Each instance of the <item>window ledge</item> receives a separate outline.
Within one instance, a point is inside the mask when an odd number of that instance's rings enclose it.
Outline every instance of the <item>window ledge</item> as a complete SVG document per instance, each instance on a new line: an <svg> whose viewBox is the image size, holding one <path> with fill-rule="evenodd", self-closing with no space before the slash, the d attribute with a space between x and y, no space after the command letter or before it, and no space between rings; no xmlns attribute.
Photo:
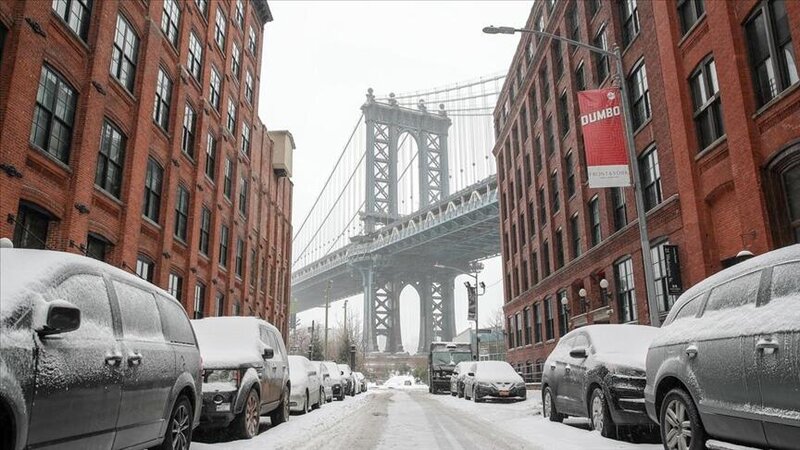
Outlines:
<svg viewBox="0 0 800 450"><path fill-rule="evenodd" d="M795 82L794 84L788 87L782 91L777 95L769 101L756 110L756 112L750 117L755 120L762 116L776 104L782 101L786 97L790 95L796 91L800 88L800 82Z"/></svg>
<svg viewBox="0 0 800 450"><path fill-rule="evenodd" d="M68 175L72 174L72 170L70 166L59 159L45 150L33 143L29 141L29 147L34 150L37 156L43 156L45 161L55 164L59 168L67 173L61 175Z"/></svg>
<svg viewBox="0 0 800 450"><path fill-rule="evenodd" d="M699 161L705 158L709 155L713 153L718 149L721 148L723 143L727 141L727 136L728 135L724 134L698 153L695 157L695 161Z"/></svg>
<svg viewBox="0 0 800 450"><path fill-rule="evenodd" d="M703 13L689 29L680 39L677 44L679 48L683 46L686 41L690 39L688 38L695 33L694 32L700 25L700 24L705 22L706 16L705 10Z"/></svg>
<svg viewBox="0 0 800 450"><path fill-rule="evenodd" d="M180 244L185 250L188 247L186 241L180 237L174 236L173 242Z"/></svg>
<svg viewBox="0 0 800 450"><path fill-rule="evenodd" d="M120 96L124 100L130 105L134 105L137 100L136 96L131 92L114 76L110 74L111 83L109 84Z"/></svg>
<svg viewBox="0 0 800 450"><path fill-rule="evenodd" d="M161 230L161 228L160 224L159 224L143 214L142 216L143 222L144 223L152 227L153 227L159 231Z"/></svg>
<svg viewBox="0 0 800 450"><path fill-rule="evenodd" d="M640 25L640 30L634 35L621 52L621 56L624 58L626 54L633 46L634 42L638 39L641 34L641 23Z"/></svg>
<svg viewBox="0 0 800 450"><path fill-rule="evenodd" d="M635 137L643 130L652 122L652 109L650 115L643 123L639 125L639 127L634 130L632 134Z"/></svg>
<svg viewBox="0 0 800 450"><path fill-rule="evenodd" d="M109 200L121 208L124 204L120 199L102 187L95 184L95 191L103 195L104 199Z"/></svg>

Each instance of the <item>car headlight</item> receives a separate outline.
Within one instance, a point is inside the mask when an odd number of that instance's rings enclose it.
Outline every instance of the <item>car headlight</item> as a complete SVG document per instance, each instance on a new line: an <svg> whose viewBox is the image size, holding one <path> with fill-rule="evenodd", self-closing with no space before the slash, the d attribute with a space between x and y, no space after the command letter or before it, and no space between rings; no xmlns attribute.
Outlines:
<svg viewBox="0 0 800 450"><path fill-rule="evenodd" d="M203 383L221 383L230 384L236 387L238 387L240 379L240 371L237 369L205 369L203 373Z"/></svg>
<svg viewBox="0 0 800 450"><path fill-rule="evenodd" d="M490 388L494 386L490 383L482 382L476 382L476 384L478 387L485 388Z"/></svg>
<svg viewBox="0 0 800 450"><path fill-rule="evenodd" d="M514 383L513 388L525 388L526 386L525 382L524 381L522 382Z"/></svg>

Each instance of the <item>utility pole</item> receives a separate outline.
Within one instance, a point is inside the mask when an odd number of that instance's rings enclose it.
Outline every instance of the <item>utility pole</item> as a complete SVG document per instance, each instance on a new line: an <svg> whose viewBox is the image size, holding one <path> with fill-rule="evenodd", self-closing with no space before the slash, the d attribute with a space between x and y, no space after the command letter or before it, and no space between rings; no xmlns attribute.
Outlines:
<svg viewBox="0 0 800 450"><path fill-rule="evenodd" d="M344 305L344 334L348 342L349 342L347 331L347 308L348 300L345 300Z"/></svg>
<svg viewBox="0 0 800 450"><path fill-rule="evenodd" d="M328 341L328 334L329 322L328 324L329 310L330 291L332 284L332 280L329 280L325 292L325 319L324 342L324 356L325 360L329 360Z"/></svg>

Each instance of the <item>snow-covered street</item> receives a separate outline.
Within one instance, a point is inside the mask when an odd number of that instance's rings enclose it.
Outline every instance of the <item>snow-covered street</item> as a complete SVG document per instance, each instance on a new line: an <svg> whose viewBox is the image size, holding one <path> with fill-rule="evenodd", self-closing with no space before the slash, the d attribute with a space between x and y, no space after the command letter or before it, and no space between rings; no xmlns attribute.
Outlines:
<svg viewBox="0 0 800 450"><path fill-rule="evenodd" d="M602 438L597 432L588 431L588 421L569 418L564 424L552 423L541 417L540 396L539 391L529 391L527 401L517 403L475 403L447 395L431 395L424 389L383 389L377 388L354 398L348 397L343 401L326 404L321 409L302 416L293 415L288 423L272 428L268 418L262 418L261 433L250 441L194 442L192 449L345 449L349 450L366 449L563 449L624 449L653 450L661 448L661 444L636 444Z"/></svg>

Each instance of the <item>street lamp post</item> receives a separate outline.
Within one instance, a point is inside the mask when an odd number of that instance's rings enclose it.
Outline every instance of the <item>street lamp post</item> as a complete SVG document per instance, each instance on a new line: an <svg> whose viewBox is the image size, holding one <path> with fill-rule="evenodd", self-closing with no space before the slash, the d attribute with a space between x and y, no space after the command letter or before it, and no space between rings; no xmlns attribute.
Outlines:
<svg viewBox="0 0 800 450"><path fill-rule="evenodd" d="M648 236L644 198L641 188L640 175L636 150L634 144L632 119L629 110L629 102L624 73L622 58L619 48L615 46L613 53L605 49L553 34L531 29L521 29L504 26L498 27L491 26L483 28L483 32L489 34L503 34L528 33L561 41L614 59L619 79L619 87L622 98L621 110L624 118L626 134L626 145L632 168L633 183L640 234L640 241L642 253L646 286L646 296L648 301L650 322L652 326L660 327L660 320L655 295L655 280ZM620 315L624 311L619 311Z"/></svg>

